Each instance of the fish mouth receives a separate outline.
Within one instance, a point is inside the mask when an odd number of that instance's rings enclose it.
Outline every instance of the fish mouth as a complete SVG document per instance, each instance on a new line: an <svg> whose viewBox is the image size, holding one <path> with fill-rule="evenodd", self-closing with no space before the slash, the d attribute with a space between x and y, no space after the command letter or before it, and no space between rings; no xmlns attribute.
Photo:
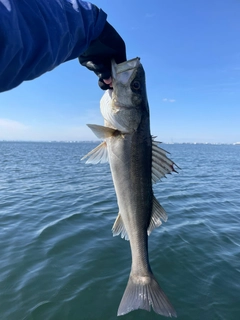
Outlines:
<svg viewBox="0 0 240 320"><path fill-rule="evenodd" d="M132 59L119 64L115 64L117 63L113 60L112 59L111 64L112 76L113 80L120 82L124 84L127 84L133 73L138 67L140 64L140 58L137 57L137 58Z"/></svg>

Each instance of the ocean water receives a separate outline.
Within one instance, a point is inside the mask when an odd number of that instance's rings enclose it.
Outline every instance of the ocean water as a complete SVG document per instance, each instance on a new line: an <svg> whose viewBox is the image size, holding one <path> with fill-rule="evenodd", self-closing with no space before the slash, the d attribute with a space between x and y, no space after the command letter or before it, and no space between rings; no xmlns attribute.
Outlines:
<svg viewBox="0 0 240 320"><path fill-rule="evenodd" d="M115 194L108 164L88 165L79 159L97 145L93 143L44 143L0 142L0 320L64 320L165 319L153 312L138 310L121 317L116 316L118 307L128 279L131 263L129 243L119 237L112 237L111 228L118 212ZM178 174L170 175L154 186L154 191L157 198L168 213L168 221L154 231L149 238L149 252L152 269L161 286L174 306L180 320L240 320L240 147L227 145L163 145L162 146L171 153L170 157L181 167Z"/></svg>

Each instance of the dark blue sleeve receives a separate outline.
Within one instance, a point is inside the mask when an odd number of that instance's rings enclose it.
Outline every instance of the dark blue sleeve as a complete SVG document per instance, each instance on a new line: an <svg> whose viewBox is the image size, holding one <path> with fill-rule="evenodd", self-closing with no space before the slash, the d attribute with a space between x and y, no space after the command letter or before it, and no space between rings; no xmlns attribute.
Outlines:
<svg viewBox="0 0 240 320"><path fill-rule="evenodd" d="M0 0L0 92L12 89L24 81L33 79L54 68L58 65L68 60L74 59L87 49L91 41L98 37L103 29L106 21L106 14L101 10L87 2L79 0Z"/></svg>

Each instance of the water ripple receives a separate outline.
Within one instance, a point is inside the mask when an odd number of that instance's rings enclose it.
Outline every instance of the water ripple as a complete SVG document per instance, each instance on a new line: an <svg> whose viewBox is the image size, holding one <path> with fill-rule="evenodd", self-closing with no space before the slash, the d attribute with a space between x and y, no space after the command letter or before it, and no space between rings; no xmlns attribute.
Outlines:
<svg viewBox="0 0 240 320"><path fill-rule="evenodd" d="M112 237L111 229L118 212L116 198L108 165L86 165L80 161L81 157L97 145L92 143L13 143L1 142L0 147L0 192L1 196L0 219L1 230L0 235L0 309L1 319L16 320L84 320L117 319L116 312L127 282L131 266L131 257L129 242L117 237ZM154 193L168 214L168 221L152 233L149 239L149 252L152 268L162 287L178 312L178 318L184 320L235 320L239 318L240 310L239 298L240 290L240 244L239 221L240 195L240 149L236 146L184 145L169 145L163 147L171 153L171 157L181 168L178 174L173 174L154 186ZM125 320L144 319L159 319L158 315L139 310L124 316Z"/></svg>

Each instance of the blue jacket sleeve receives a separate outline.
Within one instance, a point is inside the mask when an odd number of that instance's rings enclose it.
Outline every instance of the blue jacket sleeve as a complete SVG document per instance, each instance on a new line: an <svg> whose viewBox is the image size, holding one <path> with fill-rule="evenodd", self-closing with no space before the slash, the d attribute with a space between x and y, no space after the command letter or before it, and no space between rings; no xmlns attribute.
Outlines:
<svg viewBox="0 0 240 320"><path fill-rule="evenodd" d="M106 20L106 14L93 5L87 2L79 0L9 0L0 0L0 92L14 88L24 81L33 79L54 68L58 65L68 60L74 59L87 49L91 41L97 38L103 30Z"/></svg>

